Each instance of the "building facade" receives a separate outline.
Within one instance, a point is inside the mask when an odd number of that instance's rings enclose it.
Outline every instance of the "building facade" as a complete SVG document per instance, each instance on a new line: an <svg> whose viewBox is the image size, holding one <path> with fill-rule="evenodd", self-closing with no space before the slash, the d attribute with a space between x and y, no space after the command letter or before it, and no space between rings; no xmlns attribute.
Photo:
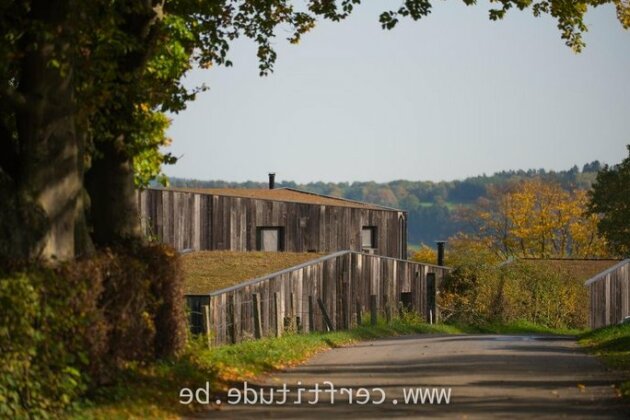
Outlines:
<svg viewBox="0 0 630 420"><path fill-rule="evenodd" d="M286 188L268 189L194 189L181 188L153 189L138 191L138 204L143 227L148 234L180 250L206 250L311 252L328 253L344 250L361 251L389 257L407 259L407 213L400 210Z"/></svg>

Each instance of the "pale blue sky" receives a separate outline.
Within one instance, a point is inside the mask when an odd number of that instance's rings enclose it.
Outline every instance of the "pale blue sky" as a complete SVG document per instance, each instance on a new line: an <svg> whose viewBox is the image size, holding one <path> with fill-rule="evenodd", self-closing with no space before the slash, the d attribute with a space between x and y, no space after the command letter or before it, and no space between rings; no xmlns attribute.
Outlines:
<svg viewBox="0 0 630 420"><path fill-rule="evenodd" d="M279 179L299 182L330 181L450 180L507 169L567 169L596 159L617 164L626 154L625 145L630 143L630 32L622 30L611 6L591 10L587 16L586 50L578 56L565 46L552 18L533 18L530 12L511 12L504 21L492 22L487 19L487 6L467 7L456 1L435 2L432 14L419 22L405 21L392 31L381 31L377 16L390 2L368 0L349 20L338 24L322 22L296 46L287 44L280 36L276 44L278 59L273 75L259 78L255 50L249 42L235 43L230 54L235 67L193 71L187 81L192 85L206 83L211 88L174 119L169 134L174 140L169 150L181 159L175 166L166 167L167 175L199 179L250 180L265 181L267 172L276 171Z"/></svg>

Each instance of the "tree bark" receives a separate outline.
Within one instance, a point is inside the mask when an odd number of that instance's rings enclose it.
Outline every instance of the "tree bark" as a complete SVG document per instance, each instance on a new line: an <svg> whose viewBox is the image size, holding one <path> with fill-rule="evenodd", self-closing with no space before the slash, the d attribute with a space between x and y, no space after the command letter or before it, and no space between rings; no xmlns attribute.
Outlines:
<svg viewBox="0 0 630 420"><path fill-rule="evenodd" d="M140 240L142 236L134 183L134 175L132 162L125 152L122 141L104 142L97 143L98 157L94 160L91 168L86 175L86 185L91 198L90 213L90 221L93 228L93 241L99 245L109 245Z"/></svg>
<svg viewBox="0 0 630 420"><path fill-rule="evenodd" d="M23 98L24 104L15 110L18 139L19 170L14 178L16 219L19 223L13 230L11 239L14 256L30 259L38 258L61 261L75 258L75 232L77 225L81 226L82 206L82 175L79 138L77 134L75 121L76 107L73 80L73 66L71 44L66 32L52 38L42 36L41 32L52 31L61 25L67 17L67 2L61 1L34 2L31 11L32 20L41 23L41 27L34 26L40 33L27 33L24 37L25 54L22 59L17 93Z"/></svg>

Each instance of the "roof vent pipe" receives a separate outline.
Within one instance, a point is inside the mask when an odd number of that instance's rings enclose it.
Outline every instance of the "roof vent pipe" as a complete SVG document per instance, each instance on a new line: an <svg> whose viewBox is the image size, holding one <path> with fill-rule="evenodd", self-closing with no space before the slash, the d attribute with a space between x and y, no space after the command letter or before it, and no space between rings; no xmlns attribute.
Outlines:
<svg viewBox="0 0 630 420"><path fill-rule="evenodd" d="M271 190L275 188L275 173L269 173L269 189Z"/></svg>
<svg viewBox="0 0 630 420"><path fill-rule="evenodd" d="M445 245L446 241L436 241L437 247L437 265L440 266L444 266L444 253Z"/></svg>

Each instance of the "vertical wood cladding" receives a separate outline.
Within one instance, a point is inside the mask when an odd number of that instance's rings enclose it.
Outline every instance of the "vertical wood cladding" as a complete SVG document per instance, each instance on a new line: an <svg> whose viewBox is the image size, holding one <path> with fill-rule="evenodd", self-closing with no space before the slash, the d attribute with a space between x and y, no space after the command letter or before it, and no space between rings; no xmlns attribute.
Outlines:
<svg viewBox="0 0 630 420"><path fill-rule="evenodd" d="M626 259L610 269L605 271L598 276L588 281L586 285L589 291L590 307L589 326L592 328L598 328L623 322L625 318L630 316L630 259Z"/></svg>
<svg viewBox="0 0 630 420"><path fill-rule="evenodd" d="M283 333L298 318L302 331L322 331L326 329L323 312L316 303L309 311L309 303L321 300L334 330L348 329L357 326L357 308L366 317L369 312L371 295L376 295L377 313L383 317L388 310L396 316L403 294L412 296L408 302L408 309L419 314L424 318L428 318L427 293L427 278L429 273L434 273L438 285L443 279L449 268L353 252L339 252L295 267L232 287L204 295L187 296L192 310L198 312L203 305L209 305L212 340L215 345L237 342L254 337L253 294L257 294L261 303L260 319L263 338ZM192 321L195 333L204 330L197 319Z"/></svg>
<svg viewBox="0 0 630 420"><path fill-rule="evenodd" d="M157 189L147 189L137 193L142 224L148 234L154 236L178 249L251 251L256 249L256 227L282 227L284 232L284 250L291 252L333 252L343 250L361 251L361 231L364 226L376 226L376 254L396 258L406 258L406 213L402 211L347 207L279 201L254 198L246 198Z"/></svg>

